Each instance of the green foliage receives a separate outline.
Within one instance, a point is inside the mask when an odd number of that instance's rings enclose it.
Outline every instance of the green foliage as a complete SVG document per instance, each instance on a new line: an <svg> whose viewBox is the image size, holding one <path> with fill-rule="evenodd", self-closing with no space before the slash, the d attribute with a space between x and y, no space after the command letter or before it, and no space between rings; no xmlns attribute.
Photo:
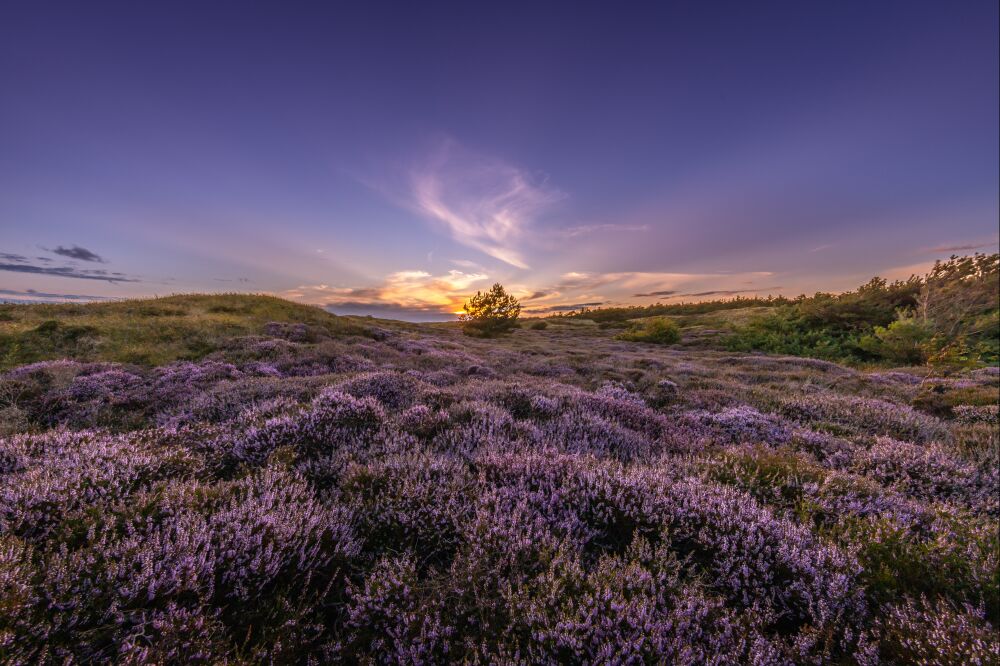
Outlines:
<svg viewBox="0 0 1000 666"><path fill-rule="evenodd" d="M738 296L733 299L706 301L696 303L656 304L645 306L615 307L590 309L585 308L567 313L561 313L553 316L591 320L598 323L623 323L629 320L657 316L669 315L674 316L698 315L729 310L744 309L754 307L776 307L793 302L784 297L742 297Z"/></svg>
<svg viewBox="0 0 1000 666"><path fill-rule="evenodd" d="M491 337L509 332L516 328L521 306L516 298L506 292L501 284L497 283L487 292L478 292L462 307L465 312L460 318L463 323L463 332L467 335L478 337Z"/></svg>
<svg viewBox="0 0 1000 666"><path fill-rule="evenodd" d="M548 327L548 323L544 320L540 320L532 323L529 327L532 330L544 330Z"/></svg>
<svg viewBox="0 0 1000 666"><path fill-rule="evenodd" d="M801 297L735 329L722 343L732 351L761 351L858 363L919 364L958 366L996 363L1000 355L1000 254L951 258L948 262L938 262L927 276L889 283L881 278L875 278L856 290L838 295L819 293L811 297Z"/></svg>
<svg viewBox="0 0 1000 666"><path fill-rule="evenodd" d="M226 294L222 295L181 295L155 299L82 304L0 304L0 370L27 363L64 358L73 358L85 361L108 361L158 365L177 360L197 360L219 349L234 337L260 334L268 322L300 322L332 336L367 334L367 329L347 319L333 315L319 308L298 304L271 296Z"/></svg>
<svg viewBox="0 0 1000 666"><path fill-rule="evenodd" d="M859 349L897 364L916 365L925 363L932 352L932 344L934 333L930 325L908 313L901 312L898 319L887 327L875 326L872 334L862 337L859 342Z"/></svg>
<svg viewBox="0 0 1000 666"><path fill-rule="evenodd" d="M630 328L617 336L617 339L635 342L644 342L660 344L673 344L680 341L680 330L676 323L665 317L654 317L636 323Z"/></svg>
<svg viewBox="0 0 1000 666"><path fill-rule="evenodd" d="M904 595L942 597L960 603L983 604L991 620L996 621L1000 615L1000 570L983 568L970 553L995 553L1000 545L994 529L984 528L980 521L964 516L952 516L941 514L938 519L949 526L951 539L947 541L922 539L914 530L905 529L886 520L872 519L845 520L830 530L833 539L856 547L862 568L862 577L870 602L876 607L898 600Z"/></svg>

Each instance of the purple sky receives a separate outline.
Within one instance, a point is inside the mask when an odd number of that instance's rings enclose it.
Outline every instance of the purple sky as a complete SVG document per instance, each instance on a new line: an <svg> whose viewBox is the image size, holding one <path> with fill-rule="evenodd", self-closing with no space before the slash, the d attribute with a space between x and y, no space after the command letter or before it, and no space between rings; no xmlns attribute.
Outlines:
<svg viewBox="0 0 1000 666"><path fill-rule="evenodd" d="M877 274L903 278L952 253L998 250L998 10L996 1L649 3L647 7L580 3L349 3L41 2L0 5L0 299L49 300L221 291L269 292L351 313L438 319L476 290L501 280L535 313L581 304L642 303L760 293L786 294L851 288Z"/></svg>

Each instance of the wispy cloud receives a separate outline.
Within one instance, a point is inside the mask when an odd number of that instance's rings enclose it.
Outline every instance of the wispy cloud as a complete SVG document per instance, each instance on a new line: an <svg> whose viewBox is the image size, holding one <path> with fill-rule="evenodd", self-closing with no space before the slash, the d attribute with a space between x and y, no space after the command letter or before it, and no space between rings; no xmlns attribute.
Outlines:
<svg viewBox="0 0 1000 666"><path fill-rule="evenodd" d="M1 254L0 258L7 260L0 263L0 271L52 276L68 278L101 281L112 283L141 282L138 278L132 277L120 272L113 272L100 269L82 269L72 266L41 266L29 263L27 259L17 255Z"/></svg>
<svg viewBox="0 0 1000 666"><path fill-rule="evenodd" d="M60 245L54 249L43 248L52 253L58 255L68 258L87 262L106 263L106 260L99 255L85 248L75 245L68 248Z"/></svg>
<svg viewBox="0 0 1000 666"><path fill-rule="evenodd" d="M569 227L553 231L552 234L559 237L570 238L575 238L581 236L604 232L644 232L649 231L650 227L648 224L625 224L605 223L603 224L594 224Z"/></svg>
<svg viewBox="0 0 1000 666"><path fill-rule="evenodd" d="M647 297L658 297L671 296L677 293L675 290L662 290L658 291L654 291L646 293L637 293L632 296L636 297L644 298Z"/></svg>
<svg viewBox="0 0 1000 666"><path fill-rule="evenodd" d="M72 264L55 265L52 259L45 257L30 258L20 254L0 252L0 271L98 281L113 283L143 282L139 278L122 272L99 269L84 269ZM54 250L46 250L76 260L91 262L107 263L104 259L89 250L75 245L71 248L58 247Z"/></svg>
<svg viewBox="0 0 1000 666"><path fill-rule="evenodd" d="M728 296L749 293L756 293L767 292L771 290L778 290L784 288L780 285L769 286L751 289L727 290L711 290L699 292L681 293L668 297L671 298L680 298L716 296Z"/></svg>
<svg viewBox="0 0 1000 666"><path fill-rule="evenodd" d="M0 289L0 296L9 296L16 297L16 300L74 301L93 301L116 300L112 297L77 294L67 294L40 292L33 289L28 289L23 291L4 289Z"/></svg>
<svg viewBox="0 0 1000 666"><path fill-rule="evenodd" d="M967 251L971 251L986 248L993 248L997 247L998 241L994 240L989 242L964 244L958 245L944 245L928 248L924 251L930 253L956 252Z"/></svg>
<svg viewBox="0 0 1000 666"><path fill-rule="evenodd" d="M620 305L637 304L633 299L659 299L702 298L714 296L727 296L748 293L765 293L783 288L779 286L766 286L750 288L736 287L748 283L748 279L770 276L770 272L757 271L741 273L679 273L657 272L566 272L555 283L546 288L535 291L525 290L524 295L518 294L524 301L531 301L532 312L541 312L544 308L553 311L568 310L599 305Z"/></svg>
<svg viewBox="0 0 1000 666"><path fill-rule="evenodd" d="M495 160L470 154L452 141L447 141L429 163L411 172L411 187L412 205L424 215L442 223L456 241L517 268L528 268L519 243L541 213L566 195L547 185L545 178Z"/></svg>
<svg viewBox="0 0 1000 666"><path fill-rule="evenodd" d="M675 290L677 285L713 278L729 278L729 275L703 273L638 272L627 271L602 273L584 272L568 272L563 274L552 290L562 292L576 290L587 290L605 287L612 287L618 290L643 290L649 292Z"/></svg>
<svg viewBox="0 0 1000 666"><path fill-rule="evenodd" d="M464 259L451 259L451 263L457 266L468 269L480 271L483 270L481 265L473 261Z"/></svg>

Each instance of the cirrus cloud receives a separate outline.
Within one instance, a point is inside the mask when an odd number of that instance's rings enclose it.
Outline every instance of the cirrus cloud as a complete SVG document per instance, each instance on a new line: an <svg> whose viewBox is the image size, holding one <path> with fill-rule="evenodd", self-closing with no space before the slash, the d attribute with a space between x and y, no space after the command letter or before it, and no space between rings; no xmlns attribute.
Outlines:
<svg viewBox="0 0 1000 666"><path fill-rule="evenodd" d="M535 221L546 209L565 197L563 193L549 186L545 178L490 158L474 155L462 149L453 141L446 141L429 162L411 173L412 206L422 214L442 224L456 241L517 268L529 268L519 245Z"/></svg>

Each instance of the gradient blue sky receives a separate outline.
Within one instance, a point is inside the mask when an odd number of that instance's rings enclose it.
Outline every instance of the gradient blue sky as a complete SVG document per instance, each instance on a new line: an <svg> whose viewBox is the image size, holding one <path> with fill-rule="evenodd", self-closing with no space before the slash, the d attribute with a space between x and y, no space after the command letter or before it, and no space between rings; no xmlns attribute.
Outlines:
<svg viewBox="0 0 1000 666"><path fill-rule="evenodd" d="M998 250L998 12L996 0L952 2L694 2L634 4L530 3L330 3L42 2L0 5L0 299L44 299L133 296L195 291L265 291L351 313L430 319L455 310L469 293L501 280L535 313L573 305L690 300L740 293L786 294L851 288L877 274L903 278L952 253Z"/></svg>

